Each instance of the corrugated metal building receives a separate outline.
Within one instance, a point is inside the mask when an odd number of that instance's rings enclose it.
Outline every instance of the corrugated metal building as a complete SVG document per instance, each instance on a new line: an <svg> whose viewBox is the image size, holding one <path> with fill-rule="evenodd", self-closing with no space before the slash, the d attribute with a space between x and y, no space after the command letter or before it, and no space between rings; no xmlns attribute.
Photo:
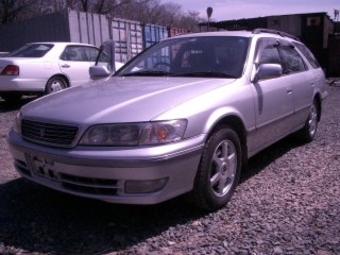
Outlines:
<svg viewBox="0 0 340 255"><path fill-rule="evenodd" d="M116 60L124 63L131 59L144 49L170 36L175 36L176 34L187 33L186 29L170 28L154 24L143 24L137 21L115 18L105 15L75 11L70 9L66 9L59 12L54 13L34 18L18 23L0 26L0 52L9 52L18 48L26 43L38 41L59 41L88 43L99 46L106 40L115 40Z"/></svg>
<svg viewBox="0 0 340 255"><path fill-rule="evenodd" d="M0 51L11 51L21 46L26 43L40 41L55 41L80 42L93 44L99 46L101 43L109 38L111 32L108 25L108 21L106 16L97 14L73 11L69 9L65 9L65 10L58 12L26 20L22 22L0 26Z"/></svg>

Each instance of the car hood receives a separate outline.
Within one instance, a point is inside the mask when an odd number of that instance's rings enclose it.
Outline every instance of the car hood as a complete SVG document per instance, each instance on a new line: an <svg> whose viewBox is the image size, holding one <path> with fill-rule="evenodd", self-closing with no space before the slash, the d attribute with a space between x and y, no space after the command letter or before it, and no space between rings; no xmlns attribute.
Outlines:
<svg viewBox="0 0 340 255"><path fill-rule="evenodd" d="M159 115L176 106L208 91L232 82L236 79L187 78L145 77L113 77L105 81L98 81L78 86L46 96L28 104L21 109L22 115L29 118L36 118L53 121L75 123L97 123L130 122L148 121L155 118Z"/></svg>

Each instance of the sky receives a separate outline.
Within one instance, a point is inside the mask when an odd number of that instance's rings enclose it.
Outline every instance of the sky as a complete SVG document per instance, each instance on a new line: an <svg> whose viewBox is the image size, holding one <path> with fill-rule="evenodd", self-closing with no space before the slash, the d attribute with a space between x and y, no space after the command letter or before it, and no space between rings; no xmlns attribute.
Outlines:
<svg viewBox="0 0 340 255"><path fill-rule="evenodd" d="M340 0L170 0L162 0L162 2L169 2L176 3L182 6L182 11L186 12L191 11L199 12L201 17L207 18L206 11L207 7L212 7L213 11L211 19L213 21L229 20L247 18L253 18L269 16L306 13L321 12L326 12L334 20L334 9L340 10Z"/></svg>

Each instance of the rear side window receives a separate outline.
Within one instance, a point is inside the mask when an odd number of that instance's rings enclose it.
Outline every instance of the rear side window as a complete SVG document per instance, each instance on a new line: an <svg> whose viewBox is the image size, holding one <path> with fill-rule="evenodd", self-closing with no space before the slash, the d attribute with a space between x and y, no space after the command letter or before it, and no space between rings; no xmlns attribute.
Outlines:
<svg viewBox="0 0 340 255"><path fill-rule="evenodd" d="M14 51L8 54L6 57L21 57L38 58L42 57L53 48L53 44L27 44L17 50Z"/></svg>
<svg viewBox="0 0 340 255"><path fill-rule="evenodd" d="M289 46L280 46L279 49L281 53L284 65L284 73L287 74L305 71L306 69L306 67L302 58L294 48Z"/></svg>
<svg viewBox="0 0 340 255"><path fill-rule="evenodd" d="M63 60L70 61L82 61L84 62L95 61L98 54L99 50L95 48L83 46L72 45L66 47L60 58Z"/></svg>
<svg viewBox="0 0 340 255"><path fill-rule="evenodd" d="M313 68L315 68L315 69L320 67L320 65L317 60L312 53L305 45L297 43L293 43L295 47L297 47L300 51L306 58Z"/></svg>
<svg viewBox="0 0 340 255"><path fill-rule="evenodd" d="M257 45L257 51L256 62L259 64L271 63L274 64L279 64L282 66L283 74L286 75L305 71L307 68L304 60L299 53L291 43L284 40L273 38L260 38Z"/></svg>

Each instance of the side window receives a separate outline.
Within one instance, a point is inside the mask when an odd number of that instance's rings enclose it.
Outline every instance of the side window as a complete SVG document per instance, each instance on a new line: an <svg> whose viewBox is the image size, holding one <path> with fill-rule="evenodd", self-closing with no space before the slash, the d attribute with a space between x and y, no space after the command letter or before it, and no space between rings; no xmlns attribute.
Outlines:
<svg viewBox="0 0 340 255"><path fill-rule="evenodd" d="M110 57L103 51L102 51L99 58L98 62L107 63L111 62L110 61ZM90 61L96 61L97 55L93 60L91 57Z"/></svg>
<svg viewBox="0 0 340 255"><path fill-rule="evenodd" d="M282 62L279 54L278 49L279 44L277 40L273 38L269 38L263 37L265 38L260 38L257 43L256 50L256 52L255 63L260 64L282 64Z"/></svg>
<svg viewBox="0 0 340 255"><path fill-rule="evenodd" d="M62 54L60 58L63 60L74 61L88 61L88 59L84 49L86 48L82 46L75 46L71 45L73 46L67 46Z"/></svg>
<svg viewBox="0 0 340 255"><path fill-rule="evenodd" d="M261 52L259 58L259 64L268 64L270 63L281 64L280 55L279 55L277 47L273 45L267 45Z"/></svg>
<svg viewBox="0 0 340 255"><path fill-rule="evenodd" d="M97 57L99 53L99 50L97 48L89 47L84 47L84 50L88 61L95 62ZM106 62L108 61L103 61Z"/></svg>
<svg viewBox="0 0 340 255"><path fill-rule="evenodd" d="M280 46L279 49L283 59L284 64L284 68L283 72L286 74L301 72L306 70L306 67L304 62L302 58L299 54L293 47L289 46Z"/></svg>

